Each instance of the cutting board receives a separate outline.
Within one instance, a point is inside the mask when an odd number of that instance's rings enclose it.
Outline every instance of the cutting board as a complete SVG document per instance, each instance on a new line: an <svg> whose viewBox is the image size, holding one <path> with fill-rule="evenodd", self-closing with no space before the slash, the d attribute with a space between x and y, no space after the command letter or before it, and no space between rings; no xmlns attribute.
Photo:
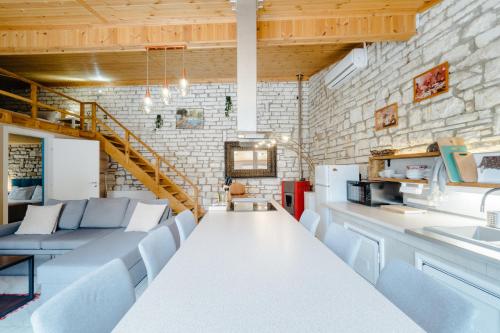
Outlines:
<svg viewBox="0 0 500 333"><path fill-rule="evenodd" d="M448 177L451 182L463 182L454 159L453 153L466 153L467 149L462 138L456 137L450 137L448 138L441 138L437 140L439 147L441 155L445 164Z"/></svg>
<svg viewBox="0 0 500 333"><path fill-rule="evenodd" d="M477 166L474 157L472 153L466 152L455 152L452 154L460 176L463 182L477 182L478 178Z"/></svg>
<svg viewBox="0 0 500 333"><path fill-rule="evenodd" d="M384 210L402 214L422 214L428 212L425 210L407 206L399 205L383 205L379 207Z"/></svg>

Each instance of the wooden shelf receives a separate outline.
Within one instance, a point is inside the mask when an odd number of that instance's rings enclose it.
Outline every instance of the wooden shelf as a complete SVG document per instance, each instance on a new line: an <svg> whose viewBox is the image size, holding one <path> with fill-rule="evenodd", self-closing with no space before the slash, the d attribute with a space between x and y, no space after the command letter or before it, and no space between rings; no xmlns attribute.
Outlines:
<svg viewBox="0 0 500 333"><path fill-rule="evenodd" d="M373 160L381 160L402 159L421 158L432 157L436 157L440 156L440 152L425 152L421 153L418 153L400 154L381 156L375 156L369 157Z"/></svg>
<svg viewBox="0 0 500 333"><path fill-rule="evenodd" d="M475 183L465 182L448 182L447 186L462 187L466 187L489 188L495 188L500 187L500 183L481 183L473 182ZM425 184L429 184L428 180L424 179L420 179L416 180L414 179L400 178L385 178L377 177L375 178L370 178L369 181L376 181L397 182L408 183Z"/></svg>
<svg viewBox="0 0 500 333"><path fill-rule="evenodd" d="M500 187L500 184L490 183L481 183L473 182L475 183L461 182L448 182L447 185L450 186L470 187L487 188L495 188Z"/></svg>
<svg viewBox="0 0 500 333"><path fill-rule="evenodd" d="M428 184L428 180L424 179L418 179L398 178L382 178L378 177L376 178L370 178L371 181L378 181L397 182L409 183L424 184Z"/></svg>

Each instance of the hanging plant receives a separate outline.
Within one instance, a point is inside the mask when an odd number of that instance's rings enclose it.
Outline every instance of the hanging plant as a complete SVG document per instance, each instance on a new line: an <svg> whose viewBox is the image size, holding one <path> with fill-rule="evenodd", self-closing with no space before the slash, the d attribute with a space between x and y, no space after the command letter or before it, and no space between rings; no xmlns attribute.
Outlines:
<svg viewBox="0 0 500 333"><path fill-rule="evenodd" d="M226 96L225 109L225 116L228 117L229 117L229 115L232 111L232 100L231 96Z"/></svg>
<svg viewBox="0 0 500 333"><path fill-rule="evenodd" d="M162 117L159 113L156 117L155 122L155 131L163 127L164 122Z"/></svg>

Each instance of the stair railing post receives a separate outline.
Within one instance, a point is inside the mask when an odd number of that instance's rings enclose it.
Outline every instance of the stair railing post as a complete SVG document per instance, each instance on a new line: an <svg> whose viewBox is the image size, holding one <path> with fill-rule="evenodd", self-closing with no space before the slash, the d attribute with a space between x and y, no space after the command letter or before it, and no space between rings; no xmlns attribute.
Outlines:
<svg viewBox="0 0 500 333"><path fill-rule="evenodd" d="M197 185L195 183L194 189L194 193L195 199L194 197L195 202L194 213L196 222L198 223L199 221L199 190Z"/></svg>
<svg viewBox="0 0 500 333"><path fill-rule="evenodd" d="M81 102L80 105L80 130L84 130L85 128L85 103Z"/></svg>
<svg viewBox="0 0 500 333"><path fill-rule="evenodd" d="M92 132L95 134L97 127L97 118L96 114L97 110L97 106L96 102L93 102L92 105Z"/></svg>
<svg viewBox="0 0 500 333"><path fill-rule="evenodd" d="M159 173L161 161L159 156L156 156L156 160L155 175L155 182L157 186L157 192L159 192Z"/></svg>
<svg viewBox="0 0 500 333"><path fill-rule="evenodd" d="M130 153L130 132L127 130L125 130L125 149L126 161L127 165L129 163Z"/></svg>
<svg viewBox="0 0 500 333"><path fill-rule="evenodd" d="M34 120L35 119L38 117L38 86L34 84L31 84L31 102L32 100L31 107L31 116Z"/></svg>

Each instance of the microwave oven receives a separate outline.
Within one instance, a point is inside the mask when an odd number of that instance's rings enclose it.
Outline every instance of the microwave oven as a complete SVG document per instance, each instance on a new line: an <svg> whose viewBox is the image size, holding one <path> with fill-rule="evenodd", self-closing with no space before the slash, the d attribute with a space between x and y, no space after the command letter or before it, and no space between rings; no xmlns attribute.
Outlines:
<svg viewBox="0 0 500 333"><path fill-rule="evenodd" d="M375 181L347 181L347 200L351 202L357 203L369 206L379 206L383 204L398 204L403 203L403 197L400 191L400 183Z"/></svg>

